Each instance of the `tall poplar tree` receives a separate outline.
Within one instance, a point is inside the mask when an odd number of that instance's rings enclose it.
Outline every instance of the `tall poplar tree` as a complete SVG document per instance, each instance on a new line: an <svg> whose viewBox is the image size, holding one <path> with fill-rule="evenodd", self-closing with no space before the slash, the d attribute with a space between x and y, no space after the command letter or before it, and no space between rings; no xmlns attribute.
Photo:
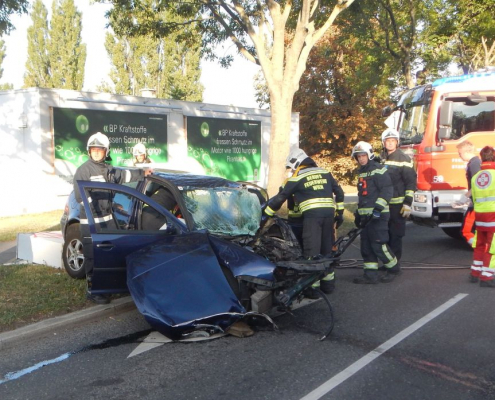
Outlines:
<svg viewBox="0 0 495 400"><path fill-rule="evenodd" d="M28 57L26 63L26 72L24 76L24 87L42 87L46 88L51 87L50 67L47 46L49 38L48 11L41 0L35 0L31 14L32 24L27 30L28 44Z"/></svg>
<svg viewBox="0 0 495 400"><path fill-rule="evenodd" d="M108 33L105 42L105 47L113 65L110 75L113 84L113 88L107 85L99 88L103 90L120 94L140 95L142 89L155 89L157 97L191 101L202 101L203 87L200 83L200 53L201 35L192 27L186 27L180 32L174 32L165 39L151 33L138 36L131 36L126 34L114 35ZM133 13L133 18L139 22L150 15L148 13L152 6L152 0L145 0L142 5L142 11ZM161 21L170 21L177 18L171 10L155 13L153 17L157 23ZM110 26L115 27L126 15L116 14L110 21ZM177 36L187 34L187 42L185 43L179 40Z"/></svg>
<svg viewBox="0 0 495 400"><path fill-rule="evenodd" d="M1 67L4 59L6 55L5 48L5 43L4 41L0 39L0 80L3 74L3 68ZM8 84L0 84L0 90L5 90L12 89L14 85L6 83Z"/></svg>
<svg viewBox="0 0 495 400"><path fill-rule="evenodd" d="M81 33L82 31L82 13L77 10L73 0L54 0L52 7L52 16L50 24L50 38L48 44L48 54L50 65L51 87L58 88L81 90L83 85L86 56L86 45L82 43Z"/></svg>

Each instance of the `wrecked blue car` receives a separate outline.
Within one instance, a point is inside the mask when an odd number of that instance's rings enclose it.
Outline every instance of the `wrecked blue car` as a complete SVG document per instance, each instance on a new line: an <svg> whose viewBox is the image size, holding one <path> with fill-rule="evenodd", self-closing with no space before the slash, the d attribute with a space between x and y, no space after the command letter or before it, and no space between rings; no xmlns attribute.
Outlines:
<svg viewBox="0 0 495 400"><path fill-rule="evenodd" d="M303 291L330 271L336 263L349 238L339 241L335 257L316 261L303 261L301 247L286 220L275 217L262 225L262 206L265 198L260 190L254 186L214 177L155 172L133 188L115 184L96 182L78 182L89 224L90 238L81 241L91 249L92 270L88 284L93 294L108 294L129 291L139 309L150 325L174 341L199 330L211 334L225 331L238 320L255 319L275 307L288 311L294 302L301 300ZM96 199L111 198L111 208L107 211L111 218L102 218ZM71 217L67 215L64 226L67 232ZM325 336L331 331L333 318ZM327 298L320 294L329 305Z"/></svg>

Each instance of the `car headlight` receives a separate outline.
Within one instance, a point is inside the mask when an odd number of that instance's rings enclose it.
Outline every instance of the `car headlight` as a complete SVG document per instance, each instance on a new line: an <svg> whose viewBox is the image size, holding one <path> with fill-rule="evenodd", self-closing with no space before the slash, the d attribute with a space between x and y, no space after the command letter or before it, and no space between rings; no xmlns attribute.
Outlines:
<svg viewBox="0 0 495 400"><path fill-rule="evenodd" d="M427 201L427 196L424 194L420 194L422 193L416 194L415 192L414 197L414 202L422 203L426 203Z"/></svg>

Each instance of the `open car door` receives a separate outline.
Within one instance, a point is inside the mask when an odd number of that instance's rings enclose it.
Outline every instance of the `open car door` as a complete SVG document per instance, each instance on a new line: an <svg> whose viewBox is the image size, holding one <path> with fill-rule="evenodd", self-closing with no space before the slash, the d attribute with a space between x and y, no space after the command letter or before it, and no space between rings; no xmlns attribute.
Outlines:
<svg viewBox="0 0 495 400"><path fill-rule="evenodd" d="M78 183L87 217L92 244L88 255L92 251L90 259L93 265L90 283L90 291L95 294L127 292L126 256L152 243L168 238L189 234L185 225L159 204L134 189L121 185L109 183L82 181ZM154 224L148 228L142 222L143 215L152 215L154 221L159 220L160 224ZM103 201L105 205L98 204Z"/></svg>
<svg viewBox="0 0 495 400"><path fill-rule="evenodd" d="M231 288L213 251L207 231L189 231L184 224L159 204L136 190L117 184L82 181L78 183L87 216L92 243L93 258L93 269L90 286L91 292L96 294L115 293L129 290L138 308L153 326L170 336L177 325L190 328L198 321L213 323L218 318L223 321L238 318L238 313L245 312ZM163 229L148 231L142 222L151 211L154 221L159 218ZM93 204L96 198L110 199L108 211L111 218L101 217L101 208Z"/></svg>

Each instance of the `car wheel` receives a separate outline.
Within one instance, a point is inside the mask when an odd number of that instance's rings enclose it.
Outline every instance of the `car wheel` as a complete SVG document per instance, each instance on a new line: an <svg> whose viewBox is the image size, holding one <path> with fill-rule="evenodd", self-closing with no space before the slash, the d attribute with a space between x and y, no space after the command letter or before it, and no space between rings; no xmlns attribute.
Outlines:
<svg viewBox="0 0 495 400"><path fill-rule="evenodd" d="M63 249L63 260L64 266L67 272L72 278L81 279L86 276L85 272L84 263L83 245L78 223L70 225L67 229Z"/></svg>
<svg viewBox="0 0 495 400"><path fill-rule="evenodd" d="M454 228L442 228L443 232L447 234L450 237L459 240L463 240L462 231L460 227L456 227Z"/></svg>

